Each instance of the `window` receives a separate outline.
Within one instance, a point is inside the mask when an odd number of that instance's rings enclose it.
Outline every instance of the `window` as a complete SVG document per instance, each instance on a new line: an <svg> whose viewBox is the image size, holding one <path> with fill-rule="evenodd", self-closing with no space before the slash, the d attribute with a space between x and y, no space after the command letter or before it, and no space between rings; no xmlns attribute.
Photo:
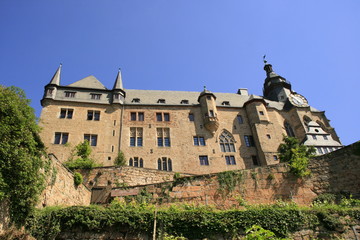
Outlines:
<svg viewBox="0 0 360 240"><path fill-rule="evenodd" d="M253 155L254 156L250 156L252 157L252 161L254 166L259 166L259 164L257 156Z"/></svg>
<svg viewBox="0 0 360 240"><path fill-rule="evenodd" d="M317 140L317 136L316 135L312 135L312 138L315 140Z"/></svg>
<svg viewBox="0 0 360 240"><path fill-rule="evenodd" d="M226 106L230 106L230 102L228 101L224 101L223 100L222 105Z"/></svg>
<svg viewBox="0 0 360 240"><path fill-rule="evenodd" d="M100 120L100 111L88 110L87 119L87 120L91 120L98 121Z"/></svg>
<svg viewBox="0 0 360 240"><path fill-rule="evenodd" d="M209 110L209 117L214 117L214 111L213 110Z"/></svg>
<svg viewBox="0 0 360 240"><path fill-rule="evenodd" d="M130 120L133 121L144 121L144 113L142 112L131 112L130 115Z"/></svg>
<svg viewBox="0 0 360 240"><path fill-rule="evenodd" d="M170 121L170 117L169 113L156 113L156 120L159 121Z"/></svg>
<svg viewBox="0 0 360 240"><path fill-rule="evenodd" d="M100 100L101 98L101 94L95 94L91 93L91 95L90 93L91 99Z"/></svg>
<svg viewBox="0 0 360 240"><path fill-rule="evenodd" d="M66 144L68 142L68 138L69 134L67 133L56 132L55 134L54 143L55 144Z"/></svg>
<svg viewBox="0 0 360 240"><path fill-rule="evenodd" d="M244 137L246 146L249 147L254 147L255 145L254 141L253 136L249 135L245 135Z"/></svg>
<svg viewBox="0 0 360 240"><path fill-rule="evenodd" d="M235 144L234 146L235 141L231 133L226 130L224 130L220 136L219 138L220 142L220 148L222 152L235 152Z"/></svg>
<svg viewBox="0 0 360 240"><path fill-rule="evenodd" d="M194 114L193 113L189 113L188 117L189 119L189 121L194 121Z"/></svg>
<svg viewBox="0 0 360 240"><path fill-rule="evenodd" d="M329 152L327 148L328 147L325 147L323 148L325 153L328 153Z"/></svg>
<svg viewBox="0 0 360 240"><path fill-rule="evenodd" d="M324 140L328 140L328 137L325 135L323 135Z"/></svg>
<svg viewBox="0 0 360 240"><path fill-rule="evenodd" d="M72 119L73 113L73 109L61 109L60 113L60 117L58 118L63 118Z"/></svg>
<svg viewBox="0 0 360 240"><path fill-rule="evenodd" d="M189 101L187 100L181 100L181 102L179 103L184 104L189 104Z"/></svg>
<svg viewBox="0 0 360 240"><path fill-rule="evenodd" d="M316 147L317 150L319 154L323 154L322 148L320 147Z"/></svg>
<svg viewBox="0 0 360 240"><path fill-rule="evenodd" d="M236 165L235 157L233 156L225 156L226 164L229 165Z"/></svg>
<svg viewBox="0 0 360 240"><path fill-rule="evenodd" d="M134 157L135 158L130 158L129 161L129 166L139 167L142 168L143 166L143 160L142 158Z"/></svg>
<svg viewBox="0 0 360 240"><path fill-rule="evenodd" d="M285 122L284 125L286 132L289 137L295 137L295 135L289 123Z"/></svg>
<svg viewBox="0 0 360 240"><path fill-rule="evenodd" d="M158 159L158 170L171 171L172 171L172 163L171 159L166 157L163 157Z"/></svg>
<svg viewBox="0 0 360 240"><path fill-rule="evenodd" d="M158 147L169 147L171 146L170 139L170 129L168 128L157 128L157 139Z"/></svg>
<svg viewBox="0 0 360 240"><path fill-rule="evenodd" d="M72 92L66 91L65 93L65 97L70 98L74 98L76 93L77 92Z"/></svg>
<svg viewBox="0 0 360 240"><path fill-rule="evenodd" d="M266 135L268 139L271 139L271 135L269 134Z"/></svg>
<svg viewBox="0 0 360 240"><path fill-rule="evenodd" d="M207 96L207 100L211 100L211 96Z"/></svg>
<svg viewBox="0 0 360 240"><path fill-rule="evenodd" d="M90 146L97 146L97 135L89 134L84 134L84 140L90 141L89 142Z"/></svg>
<svg viewBox="0 0 360 240"><path fill-rule="evenodd" d="M208 156L199 156L200 165L209 165Z"/></svg>
<svg viewBox="0 0 360 240"><path fill-rule="evenodd" d="M204 137L195 136L193 137L194 143L194 145L197 146L205 146L206 144L205 145L205 141Z"/></svg>
<svg viewBox="0 0 360 240"><path fill-rule="evenodd" d="M260 116L261 115L264 115L264 112L263 111L259 111Z"/></svg>
<svg viewBox="0 0 360 240"><path fill-rule="evenodd" d="M273 155L273 159L274 161L278 161L278 156L277 155Z"/></svg>
<svg viewBox="0 0 360 240"><path fill-rule="evenodd" d="M114 95L114 99L120 99L120 94L116 93Z"/></svg>
<svg viewBox="0 0 360 240"><path fill-rule="evenodd" d="M167 103L165 101L165 99L158 99L157 103L163 104Z"/></svg>
<svg viewBox="0 0 360 240"><path fill-rule="evenodd" d="M132 101L132 103L140 103L140 99L138 98L133 98Z"/></svg>
<svg viewBox="0 0 360 240"><path fill-rule="evenodd" d="M237 120L239 124L243 124L244 123L242 115L237 115Z"/></svg>
<svg viewBox="0 0 360 240"><path fill-rule="evenodd" d="M130 127L130 146L133 147L137 146L139 147L143 146L143 128Z"/></svg>
<svg viewBox="0 0 360 240"><path fill-rule="evenodd" d="M47 95L52 95L53 93L54 88L49 88L47 91Z"/></svg>

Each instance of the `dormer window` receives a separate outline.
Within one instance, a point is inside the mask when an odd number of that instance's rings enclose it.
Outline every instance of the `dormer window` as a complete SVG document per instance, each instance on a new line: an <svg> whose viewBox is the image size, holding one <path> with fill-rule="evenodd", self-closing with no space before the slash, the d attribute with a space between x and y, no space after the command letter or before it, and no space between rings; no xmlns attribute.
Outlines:
<svg viewBox="0 0 360 240"><path fill-rule="evenodd" d="M157 103L161 104L165 104L165 99L158 99Z"/></svg>
<svg viewBox="0 0 360 240"><path fill-rule="evenodd" d="M114 95L114 99L120 99L120 94L116 93Z"/></svg>
<svg viewBox="0 0 360 240"><path fill-rule="evenodd" d="M226 106L230 106L230 102L228 101L224 101L223 100L222 105Z"/></svg>
<svg viewBox="0 0 360 240"><path fill-rule="evenodd" d="M92 93L90 94L91 98L91 99L98 100L102 99L101 98L101 94L96 94Z"/></svg>
<svg viewBox="0 0 360 240"><path fill-rule="evenodd" d="M131 102L134 103L140 103L140 99L138 98L133 98Z"/></svg>
<svg viewBox="0 0 360 240"><path fill-rule="evenodd" d="M181 100L181 104L189 104L189 101L184 99L185 100Z"/></svg>
<svg viewBox="0 0 360 240"><path fill-rule="evenodd" d="M52 95L53 93L54 88L49 88L47 91L47 93L48 95Z"/></svg>
<svg viewBox="0 0 360 240"><path fill-rule="evenodd" d="M77 92L72 92L66 91L65 93L65 97L70 98L74 98L76 93Z"/></svg>

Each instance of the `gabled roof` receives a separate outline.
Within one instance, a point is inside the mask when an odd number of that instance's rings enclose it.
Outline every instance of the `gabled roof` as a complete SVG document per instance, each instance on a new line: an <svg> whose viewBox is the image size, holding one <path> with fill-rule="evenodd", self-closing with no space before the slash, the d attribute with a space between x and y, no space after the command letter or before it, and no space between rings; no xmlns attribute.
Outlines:
<svg viewBox="0 0 360 240"><path fill-rule="evenodd" d="M99 89L106 90L106 87L95 77L91 75L91 76L86 77L76 82L69 85L67 86L72 87L88 88Z"/></svg>

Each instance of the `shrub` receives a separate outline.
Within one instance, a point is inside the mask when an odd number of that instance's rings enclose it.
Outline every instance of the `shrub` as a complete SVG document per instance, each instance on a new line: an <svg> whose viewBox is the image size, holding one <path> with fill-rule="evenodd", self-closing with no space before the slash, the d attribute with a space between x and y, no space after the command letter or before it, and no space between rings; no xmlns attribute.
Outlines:
<svg viewBox="0 0 360 240"><path fill-rule="evenodd" d="M80 157L75 160L71 157L68 161L63 164L72 170L77 169L92 169L92 168L100 166L100 165L95 163L93 159L89 157L91 153L92 150L87 139L83 142L78 144L74 149L76 151L76 155Z"/></svg>
<svg viewBox="0 0 360 240"><path fill-rule="evenodd" d="M74 173L74 182L75 186L80 186L78 185L82 184L83 180L83 176L79 173L78 172Z"/></svg>
<svg viewBox="0 0 360 240"><path fill-rule="evenodd" d="M124 153L121 151L120 150L116 158L115 159L115 166L124 166L126 165L126 161Z"/></svg>
<svg viewBox="0 0 360 240"><path fill-rule="evenodd" d="M309 159L314 156L315 148L302 145L299 142L296 138L284 136L283 141L285 143L280 144L278 150L280 154L279 156L281 162L288 162L289 164L290 170L295 176L299 177L303 177L309 175L310 171L308 169Z"/></svg>

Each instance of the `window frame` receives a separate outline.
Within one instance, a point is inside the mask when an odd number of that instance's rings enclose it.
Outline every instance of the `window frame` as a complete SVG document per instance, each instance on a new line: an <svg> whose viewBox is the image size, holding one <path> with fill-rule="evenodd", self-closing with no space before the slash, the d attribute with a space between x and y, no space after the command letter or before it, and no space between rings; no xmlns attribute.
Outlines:
<svg viewBox="0 0 360 240"><path fill-rule="evenodd" d="M130 131L129 146L132 147L143 147L143 128L141 127L130 127ZM132 131L134 131L134 136L132 136Z"/></svg>
<svg viewBox="0 0 360 240"><path fill-rule="evenodd" d="M62 119L72 119L74 111L74 109L70 108L62 108L61 107L60 112L59 118Z"/></svg>
<svg viewBox="0 0 360 240"><path fill-rule="evenodd" d="M200 166L209 166L209 159L207 155L201 155L200 154L199 159Z"/></svg>
<svg viewBox="0 0 360 240"><path fill-rule="evenodd" d="M248 147L255 147L255 144L254 139L252 135L244 135L245 146L246 145Z"/></svg>
<svg viewBox="0 0 360 240"><path fill-rule="evenodd" d="M65 91L64 94L65 92L64 97L67 98L75 98L76 94L76 92L74 91Z"/></svg>
<svg viewBox="0 0 360 240"><path fill-rule="evenodd" d="M225 155L225 159L226 165L236 165L236 160L234 155Z"/></svg>
<svg viewBox="0 0 360 240"><path fill-rule="evenodd" d="M194 146L206 146L206 142L204 137L202 136L193 136L193 142Z"/></svg>
<svg viewBox="0 0 360 240"><path fill-rule="evenodd" d="M67 132L55 132L54 137L54 139L53 144L60 145L64 145L68 142L69 138L69 133Z"/></svg>
<svg viewBox="0 0 360 240"><path fill-rule="evenodd" d="M189 113L188 118L190 122L194 122L195 120L195 118L194 113Z"/></svg>
<svg viewBox="0 0 360 240"><path fill-rule="evenodd" d="M88 110L87 116L87 120L90 121L100 121L100 119L101 111L95 110Z"/></svg>
<svg viewBox="0 0 360 240"><path fill-rule="evenodd" d="M89 143L89 145L94 147L97 146L98 140L98 135L96 134L84 134L84 142L86 139Z"/></svg>

